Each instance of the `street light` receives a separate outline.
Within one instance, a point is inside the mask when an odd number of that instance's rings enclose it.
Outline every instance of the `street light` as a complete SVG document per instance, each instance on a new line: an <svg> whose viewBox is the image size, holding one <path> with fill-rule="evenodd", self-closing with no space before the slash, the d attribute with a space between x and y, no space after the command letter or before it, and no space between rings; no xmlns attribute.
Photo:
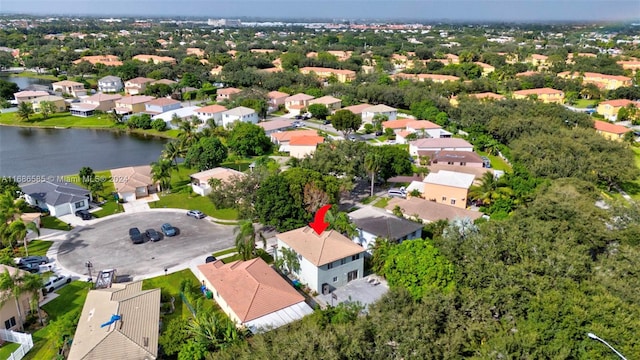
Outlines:
<svg viewBox="0 0 640 360"><path fill-rule="evenodd" d="M91 261L86 261L85 265L88 270L89 277L88 280L90 282L92 282L92 275L91 271L93 267L93 263L92 265Z"/></svg>
<svg viewBox="0 0 640 360"><path fill-rule="evenodd" d="M612 346L604 340L592 333L589 333L587 334L589 338L602 342L604 344L617 354L621 359L626 360L627 360L625 357Z"/></svg>

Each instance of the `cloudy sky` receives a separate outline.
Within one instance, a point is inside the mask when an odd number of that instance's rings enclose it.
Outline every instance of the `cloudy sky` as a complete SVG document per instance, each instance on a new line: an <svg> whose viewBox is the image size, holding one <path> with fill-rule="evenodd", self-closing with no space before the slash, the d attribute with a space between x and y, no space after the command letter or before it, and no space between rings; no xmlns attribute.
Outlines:
<svg viewBox="0 0 640 360"><path fill-rule="evenodd" d="M0 0L0 14L12 13L43 14L116 16L193 16L213 18L233 17L286 18L380 19L467 20L490 21L523 21L600 20L611 21L640 19L640 0L428 0L255 0Z"/></svg>

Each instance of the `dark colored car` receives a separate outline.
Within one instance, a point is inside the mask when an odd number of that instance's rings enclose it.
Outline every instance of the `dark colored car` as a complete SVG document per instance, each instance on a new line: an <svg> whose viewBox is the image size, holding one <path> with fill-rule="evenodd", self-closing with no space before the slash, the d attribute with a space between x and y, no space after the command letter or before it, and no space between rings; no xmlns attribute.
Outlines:
<svg viewBox="0 0 640 360"><path fill-rule="evenodd" d="M160 239L161 238L159 233L154 229L147 229L145 232L146 235L149 240L154 241L159 241Z"/></svg>
<svg viewBox="0 0 640 360"><path fill-rule="evenodd" d="M383 132L381 131L377 131L376 133L375 131L375 136L382 136L383 134Z"/></svg>
<svg viewBox="0 0 640 360"><path fill-rule="evenodd" d="M201 219L205 217L205 214L198 210L190 210L187 212L187 216L189 216L193 217L197 219Z"/></svg>
<svg viewBox="0 0 640 360"><path fill-rule="evenodd" d="M32 273L38 273L40 270L39 265L35 264L19 264L17 265L18 269Z"/></svg>
<svg viewBox="0 0 640 360"><path fill-rule="evenodd" d="M302 120L304 118L303 115L296 115L295 118L297 120Z"/></svg>
<svg viewBox="0 0 640 360"><path fill-rule="evenodd" d="M172 225L168 223L164 223L163 225L162 223L161 229L162 233L166 236L174 236L177 234L176 230Z"/></svg>
<svg viewBox="0 0 640 360"><path fill-rule="evenodd" d="M18 263L20 265L43 265L49 263L49 259L45 256L26 256L28 257L21 258Z"/></svg>
<svg viewBox="0 0 640 360"><path fill-rule="evenodd" d="M212 256L207 256L205 260L205 263L209 263L214 262L217 260L216 257Z"/></svg>
<svg viewBox="0 0 640 360"><path fill-rule="evenodd" d="M144 242L144 239L139 229L137 228L130 228L129 230L129 234L131 241L135 244L139 244Z"/></svg>
<svg viewBox="0 0 640 360"><path fill-rule="evenodd" d="M332 123L331 122L330 120L324 120L323 123L324 125L328 125Z"/></svg>
<svg viewBox="0 0 640 360"><path fill-rule="evenodd" d="M92 215L89 211L85 210L77 210L75 214L83 220L88 220L92 219Z"/></svg>

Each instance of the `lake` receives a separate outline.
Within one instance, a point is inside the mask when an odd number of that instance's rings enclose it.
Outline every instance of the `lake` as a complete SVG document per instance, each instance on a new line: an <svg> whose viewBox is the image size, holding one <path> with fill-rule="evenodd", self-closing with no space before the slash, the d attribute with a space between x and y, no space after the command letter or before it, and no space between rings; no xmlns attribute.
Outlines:
<svg viewBox="0 0 640 360"><path fill-rule="evenodd" d="M20 89L25 89L31 85L38 85L51 87L52 81L50 80L41 79L26 77L11 77L4 74L0 74L0 79L7 81L13 82L13 83L17 84Z"/></svg>
<svg viewBox="0 0 640 360"><path fill-rule="evenodd" d="M79 169L85 166L91 167L95 171L130 166L147 165L158 159L165 143L169 140L155 137L104 130L78 129L47 129L0 126L0 176L58 176L78 173Z"/></svg>

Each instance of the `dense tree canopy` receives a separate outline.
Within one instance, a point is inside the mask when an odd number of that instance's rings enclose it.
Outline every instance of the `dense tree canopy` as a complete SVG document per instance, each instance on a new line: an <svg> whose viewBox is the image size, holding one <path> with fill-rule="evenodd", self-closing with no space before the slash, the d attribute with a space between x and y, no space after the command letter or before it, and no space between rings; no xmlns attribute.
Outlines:
<svg viewBox="0 0 640 360"><path fill-rule="evenodd" d="M230 150L243 157L252 156L261 156L270 152L272 147L272 143L269 138L265 135L264 129L252 123L240 122L235 124L229 134L227 141Z"/></svg>
<svg viewBox="0 0 640 360"><path fill-rule="evenodd" d="M227 156L227 148L217 137L202 137L194 144L188 150L185 157L185 162L191 166L196 168L200 171L211 169L219 165Z"/></svg>

